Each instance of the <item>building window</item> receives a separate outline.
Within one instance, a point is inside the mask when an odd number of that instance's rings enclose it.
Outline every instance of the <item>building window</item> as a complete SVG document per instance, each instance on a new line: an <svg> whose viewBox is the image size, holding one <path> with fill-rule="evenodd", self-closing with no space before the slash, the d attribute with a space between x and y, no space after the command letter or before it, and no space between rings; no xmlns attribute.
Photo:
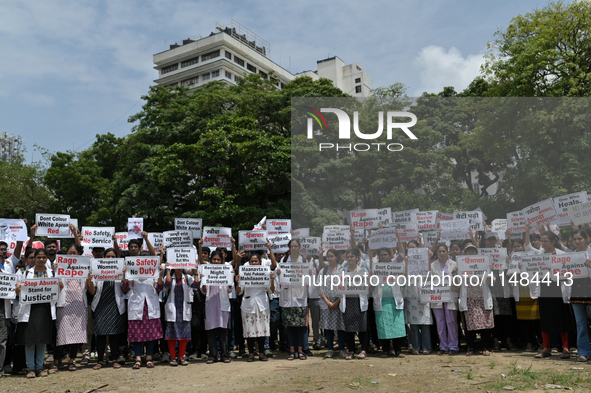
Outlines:
<svg viewBox="0 0 591 393"><path fill-rule="evenodd" d="M198 63L199 59L198 55L197 57L181 62L181 68L184 68Z"/></svg>
<svg viewBox="0 0 591 393"><path fill-rule="evenodd" d="M235 75L234 78L234 79L237 83L239 81L239 77Z"/></svg>
<svg viewBox="0 0 591 393"><path fill-rule="evenodd" d="M355 81L355 83L361 83L361 78L356 78Z"/></svg>
<svg viewBox="0 0 591 393"><path fill-rule="evenodd" d="M163 75L170 72L174 71L178 69L178 63L167 67L162 68L161 71L161 75Z"/></svg>
<svg viewBox="0 0 591 393"><path fill-rule="evenodd" d="M362 91L362 86L356 86L355 89L355 93L361 93Z"/></svg>
<svg viewBox="0 0 591 393"><path fill-rule="evenodd" d="M205 81L210 79L210 73L206 73L208 74L203 74L202 77L202 81Z"/></svg>
<svg viewBox="0 0 591 393"><path fill-rule="evenodd" d="M259 73L264 79L268 79L268 77L267 73L266 73L261 70L259 70Z"/></svg>
<svg viewBox="0 0 591 393"><path fill-rule="evenodd" d="M201 62L206 61L220 56L220 50L218 50L202 55Z"/></svg>
<svg viewBox="0 0 591 393"><path fill-rule="evenodd" d="M280 89L283 89L284 87L284 85L282 81L280 84Z"/></svg>
<svg viewBox="0 0 591 393"><path fill-rule="evenodd" d="M235 56L234 57L234 62L243 67L244 67L245 64L243 60Z"/></svg>
<svg viewBox="0 0 591 393"><path fill-rule="evenodd" d="M232 74L227 71L225 71L225 77L231 80L232 80Z"/></svg>
<svg viewBox="0 0 591 393"><path fill-rule="evenodd" d="M279 82L276 78L272 78L270 79L273 84L277 86L279 86Z"/></svg>
<svg viewBox="0 0 591 393"><path fill-rule="evenodd" d="M246 65L247 70L252 71L250 72L256 73L257 71L255 67L248 63L247 62L247 67Z"/></svg>
<svg viewBox="0 0 591 393"><path fill-rule="evenodd" d="M215 71L211 73L211 77L214 78L219 77L220 72L219 71L218 69L217 71Z"/></svg>
<svg viewBox="0 0 591 393"><path fill-rule="evenodd" d="M225 57L231 60L232 58L232 57L231 53L226 50L225 53Z"/></svg>
<svg viewBox="0 0 591 393"><path fill-rule="evenodd" d="M183 81L181 83L183 86L190 87L190 86L198 83L199 79L199 77L197 76Z"/></svg>

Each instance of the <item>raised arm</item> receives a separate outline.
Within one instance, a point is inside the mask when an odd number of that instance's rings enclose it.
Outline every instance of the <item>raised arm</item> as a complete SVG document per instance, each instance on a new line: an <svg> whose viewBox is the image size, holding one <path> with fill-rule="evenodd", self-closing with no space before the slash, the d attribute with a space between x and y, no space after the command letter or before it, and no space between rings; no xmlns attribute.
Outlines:
<svg viewBox="0 0 591 393"><path fill-rule="evenodd" d="M269 255L271 262L270 270L275 270L277 266L277 263L276 258L272 249L272 246L269 240L267 239L266 238L267 241L266 245L269 251Z"/></svg>
<svg viewBox="0 0 591 393"><path fill-rule="evenodd" d="M112 237L113 241L113 247L116 253L116 257L119 258L121 257L121 251L118 245L116 233L115 235L114 233Z"/></svg>
<svg viewBox="0 0 591 393"><path fill-rule="evenodd" d="M75 242L76 245L81 246L81 241L79 236L79 232L77 228L74 224L70 224L69 227L72 234L74 238Z"/></svg>
<svg viewBox="0 0 591 393"><path fill-rule="evenodd" d="M150 242L148 238L148 232L142 230L141 235L146 243L149 252L151 256L155 256L156 254L156 252L154 248Z"/></svg>

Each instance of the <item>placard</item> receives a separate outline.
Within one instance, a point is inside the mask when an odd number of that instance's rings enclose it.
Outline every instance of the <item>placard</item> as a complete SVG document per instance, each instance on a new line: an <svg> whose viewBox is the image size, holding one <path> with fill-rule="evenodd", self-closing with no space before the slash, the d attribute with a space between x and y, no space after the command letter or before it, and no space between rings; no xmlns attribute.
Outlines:
<svg viewBox="0 0 591 393"><path fill-rule="evenodd" d="M490 260L488 255L457 255L456 258L457 266L459 274L466 275L476 275L481 276L490 272Z"/></svg>
<svg viewBox="0 0 591 393"><path fill-rule="evenodd" d="M203 231L204 232L203 239L202 247L209 247L214 249L218 247L225 247L229 252L232 248L231 239L232 235L231 232L231 228L223 227L205 227Z"/></svg>
<svg viewBox="0 0 591 393"><path fill-rule="evenodd" d="M431 280L425 281L423 286L419 288L419 295L421 303L430 303L451 302L454 300L450 285L431 286ZM445 281L447 282L447 278ZM437 283L437 281L434 282Z"/></svg>
<svg viewBox="0 0 591 393"><path fill-rule="evenodd" d="M75 237L71 230L70 230L68 234L69 235L46 235L46 238L59 239L67 238L68 239L75 239ZM70 217L70 224L73 225L78 229L79 229L78 223L78 219L77 219ZM40 232L36 231L36 235L40 234L38 233ZM24 255L24 250L23 253Z"/></svg>
<svg viewBox="0 0 591 393"><path fill-rule="evenodd" d="M280 233L273 235L269 235L268 239L271 244L271 247L274 253L286 253L289 249L289 243L291 239L291 233Z"/></svg>
<svg viewBox="0 0 591 393"><path fill-rule="evenodd" d="M513 212L507 213L507 226L511 231L511 239L517 239L521 238L526 229L525 226L527 221L522 211Z"/></svg>
<svg viewBox="0 0 591 393"><path fill-rule="evenodd" d="M423 238L423 244L428 248L432 248L437 239L437 232L433 231L428 231L430 232L422 232L421 234Z"/></svg>
<svg viewBox="0 0 591 393"><path fill-rule="evenodd" d="M484 231L484 228L482 214L480 211L457 211L453 213L454 215L454 219L460 220L467 219L470 221L470 228L474 231Z"/></svg>
<svg viewBox="0 0 591 393"><path fill-rule="evenodd" d="M393 248L397 246L397 238L396 233L394 228L384 228L380 229L371 231L371 234L369 238L369 249L376 250L382 248Z"/></svg>
<svg viewBox="0 0 591 393"><path fill-rule="evenodd" d="M366 230L362 228L354 228L353 233L354 237L356 242L362 242L365 237L365 232Z"/></svg>
<svg viewBox="0 0 591 393"><path fill-rule="evenodd" d="M160 248L160 246L164 244L164 234L159 232L149 232L147 238L151 245L152 245L154 249L156 249ZM143 247L146 251L148 249L147 245L147 241L143 243Z"/></svg>
<svg viewBox="0 0 591 393"><path fill-rule="evenodd" d="M255 230L253 231L239 231L239 246L243 249L248 251L261 250L265 250L267 249L266 245L268 236L267 231Z"/></svg>
<svg viewBox="0 0 591 393"><path fill-rule="evenodd" d="M303 238L308 237L310 236L309 231L310 233L310 229L308 228L301 228L293 230L293 237L298 238Z"/></svg>
<svg viewBox="0 0 591 393"><path fill-rule="evenodd" d="M186 231L164 231L163 234L163 244L167 247L191 247L193 244L193 239L190 232ZM208 245L206 246L204 241L203 247L212 247Z"/></svg>
<svg viewBox="0 0 591 393"><path fill-rule="evenodd" d="M507 252L506 248L479 248L478 251L479 255L485 255L489 256L493 271L494 270L503 270L507 269L507 261L506 263Z"/></svg>
<svg viewBox="0 0 591 393"><path fill-rule="evenodd" d="M547 268L550 267L551 259L551 255L535 254L530 254L528 255L521 255L520 258L521 268L521 272L527 274L529 279L533 278L534 274L538 272L538 279L542 280L545 275L549 273Z"/></svg>
<svg viewBox="0 0 591 393"><path fill-rule="evenodd" d="M55 235L61 237L68 237L71 232L69 225L70 225L70 215L52 214L36 214L36 223L37 227L36 231L36 235L39 236Z"/></svg>
<svg viewBox="0 0 591 393"><path fill-rule="evenodd" d="M128 239L141 239L142 237L141 233L142 233L144 227L143 218L128 218Z"/></svg>
<svg viewBox="0 0 591 393"><path fill-rule="evenodd" d="M192 247L172 247L166 249L167 253L167 261L169 269L197 269L196 254L196 249Z"/></svg>
<svg viewBox="0 0 591 393"><path fill-rule="evenodd" d="M496 219L492 221L491 226L491 231L497 233L505 233L508 227L507 223L507 219Z"/></svg>
<svg viewBox="0 0 591 393"><path fill-rule="evenodd" d="M192 218L175 218L175 230L178 231L191 232L192 239L200 239L202 236L202 219Z"/></svg>
<svg viewBox="0 0 591 393"><path fill-rule="evenodd" d="M285 285L290 285L299 286L303 285L303 276L310 274L310 263L297 263L287 262L285 263L278 263L278 269L280 270L279 279L280 284Z"/></svg>
<svg viewBox="0 0 591 393"><path fill-rule="evenodd" d="M112 281L123 280L124 278L123 268L125 264L125 258L101 258L99 259L91 259L91 269L94 281Z"/></svg>
<svg viewBox="0 0 591 393"><path fill-rule="evenodd" d="M57 255L55 261L57 263L57 267L55 271L55 278L72 279L84 279L88 278L88 274L90 271L90 257L86 256L70 255Z"/></svg>
<svg viewBox="0 0 591 393"><path fill-rule="evenodd" d="M134 257L125 257L126 265L126 279L136 279L159 278L159 272L160 258L156 256L138 256Z"/></svg>
<svg viewBox="0 0 591 393"><path fill-rule="evenodd" d="M558 216L554 223L555 224L561 226L570 226L571 219L568 213L568 207L582 203L587 202L587 191L573 193L555 198L554 199L554 205L556 212Z"/></svg>
<svg viewBox="0 0 591 393"><path fill-rule="evenodd" d="M350 230L350 226L346 225L330 225L328 226L324 226L323 229L323 233L327 233L344 232L349 232Z"/></svg>
<svg viewBox="0 0 591 393"><path fill-rule="evenodd" d="M437 215L438 211L434 211L416 212L416 218L418 225L418 230L424 231L436 229L437 225Z"/></svg>
<svg viewBox="0 0 591 393"><path fill-rule="evenodd" d="M116 232L115 234L117 239L118 247L122 250L128 250L128 245L129 241L128 234L127 232Z"/></svg>
<svg viewBox="0 0 591 393"><path fill-rule="evenodd" d="M202 269L202 273L204 276L201 280L200 285L204 285L209 286L209 285L222 286L233 286L234 282L234 274L232 273L233 269L231 265L227 264L204 264L206 265L201 265Z"/></svg>
<svg viewBox="0 0 591 393"><path fill-rule="evenodd" d="M334 232L336 233L326 232L322 234L323 251L330 250L330 249L337 250L347 250L350 246L351 239L350 238L351 234L348 231L344 232Z"/></svg>
<svg viewBox="0 0 591 393"><path fill-rule="evenodd" d="M291 233L291 219L266 219L266 225L267 231L269 235L273 235L281 233Z"/></svg>
<svg viewBox="0 0 591 393"><path fill-rule="evenodd" d="M408 276L418 276L427 277L430 269L429 257L427 248L407 248L408 256Z"/></svg>
<svg viewBox="0 0 591 393"><path fill-rule="evenodd" d="M445 221L449 221L454 219L454 217L453 213L449 213L437 212L437 220L436 218L437 229L441 228L440 227L440 222Z"/></svg>
<svg viewBox="0 0 591 393"><path fill-rule="evenodd" d="M321 238L319 237L306 237L300 239L301 243L300 254L306 256L310 255L313 256L318 256L320 252L320 248Z"/></svg>
<svg viewBox="0 0 591 393"><path fill-rule="evenodd" d="M373 264L373 272L379 279L381 285L387 284L392 286L396 281L396 277L400 275L405 275L405 262L377 262Z"/></svg>
<svg viewBox="0 0 591 393"><path fill-rule="evenodd" d="M397 225L401 242L407 243L412 240L417 240L418 236L418 223L402 223Z"/></svg>
<svg viewBox="0 0 591 393"><path fill-rule="evenodd" d="M20 304L31 304L53 302L57 302L59 295L59 284L60 282L58 278L30 278L28 279L23 279L20 283L20 293L19 298Z"/></svg>
<svg viewBox="0 0 591 393"><path fill-rule="evenodd" d="M392 215L394 225L402 224L404 223L415 222L416 224L417 220L416 213L418 213L420 209L412 209L408 210L396 212L393 212Z"/></svg>
<svg viewBox="0 0 591 393"><path fill-rule="evenodd" d="M363 295L369 293L369 286L370 282L369 275L365 272L349 272L345 271L344 274L340 275L341 279L337 287L336 291L338 295L353 296Z"/></svg>
<svg viewBox="0 0 591 393"><path fill-rule="evenodd" d="M380 222L378 213L378 209L365 209L361 210L352 210L349 215L351 224L354 228L358 228L371 229L378 228L378 223Z"/></svg>
<svg viewBox="0 0 591 393"><path fill-rule="evenodd" d="M8 244L12 242L16 242L21 241L26 242L28 238L27 230L26 225L22 219L10 219L0 218L0 239Z"/></svg>
<svg viewBox="0 0 591 393"><path fill-rule="evenodd" d="M534 204L527 207L522 210L527 223L537 226L549 224L556 220L558 216L554 207L553 199L547 199L545 200Z"/></svg>
<svg viewBox="0 0 591 393"><path fill-rule="evenodd" d="M483 220L486 221L487 219L487 217L480 207L477 207L477 208L473 210L479 212L480 212Z"/></svg>
<svg viewBox="0 0 591 393"><path fill-rule="evenodd" d="M15 299L16 297L15 289L18 279L18 275L5 273L0 273L0 299Z"/></svg>
<svg viewBox="0 0 591 393"><path fill-rule="evenodd" d="M572 205L568 206L567 208L569 216L575 225L582 225L587 223L591 223L591 202L585 202L580 204ZM588 196L591 196L589 193Z"/></svg>
<svg viewBox="0 0 591 393"><path fill-rule="evenodd" d="M271 283L270 276L270 267L266 266L254 265L247 266L240 266L239 273L239 285L241 288L252 287L270 287Z"/></svg>
<svg viewBox="0 0 591 393"><path fill-rule="evenodd" d="M388 227L392 225L393 223L391 208L390 207L386 207L386 208L379 209L377 210L379 222L381 223L383 227Z"/></svg>
<svg viewBox="0 0 591 393"><path fill-rule="evenodd" d="M589 270L586 264L587 256L587 252L574 252L570 253L566 253L558 255L552 255L550 260L551 274L555 280L557 274L561 277L566 277L566 273L570 273L572 279L590 278Z"/></svg>
<svg viewBox="0 0 591 393"><path fill-rule="evenodd" d="M82 227L83 242L86 246L93 247L98 247L109 248L113 246L113 242L112 237L115 232L115 227Z"/></svg>
<svg viewBox="0 0 591 393"><path fill-rule="evenodd" d="M446 241L455 240L462 240L470 238L470 220L466 219L456 219L448 221L441 221L439 224L439 228L441 231L440 240Z"/></svg>

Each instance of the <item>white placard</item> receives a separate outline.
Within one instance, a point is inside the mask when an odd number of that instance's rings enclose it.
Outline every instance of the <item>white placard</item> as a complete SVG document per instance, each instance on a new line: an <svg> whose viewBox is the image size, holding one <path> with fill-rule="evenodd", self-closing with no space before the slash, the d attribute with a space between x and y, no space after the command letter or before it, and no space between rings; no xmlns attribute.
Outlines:
<svg viewBox="0 0 591 393"><path fill-rule="evenodd" d="M574 252L570 253L566 253L558 255L552 255L550 260L551 274L554 280L557 273L561 277L566 277L566 273L572 274L571 279L578 279L590 277L589 269L586 265L587 256L587 252Z"/></svg>
<svg viewBox="0 0 591 393"><path fill-rule="evenodd" d="M323 248L323 252L330 249L339 250L347 250L350 246L351 239L350 238L350 232L346 231L344 232L337 232L333 233L329 232L324 232L322 236Z"/></svg>
<svg viewBox="0 0 591 393"><path fill-rule="evenodd" d="M134 279L159 278L159 269L160 261L159 257L155 256L139 256L135 257L125 257L126 265L126 279Z"/></svg>
<svg viewBox="0 0 591 393"><path fill-rule="evenodd" d="M225 227L205 227L204 230L202 247L209 247L214 249L218 247L226 248L226 250L231 251L231 239L232 235L231 232L231 228Z"/></svg>
<svg viewBox="0 0 591 393"><path fill-rule="evenodd" d="M466 275L476 275L481 276L490 272L490 259L488 255L457 255L456 258L457 266L459 274Z"/></svg>
<svg viewBox="0 0 591 393"><path fill-rule="evenodd" d="M418 236L418 223L409 223L397 224L401 242L406 243L412 240L417 240Z"/></svg>
<svg viewBox="0 0 591 393"><path fill-rule="evenodd" d="M229 286L233 285L234 281L234 274L232 273L233 269L231 265L227 264L206 264L202 266L202 273L204 276L201 280L201 285L205 285L207 286L211 285L220 286Z"/></svg>
<svg viewBox="0 0 591 393"><path fill-rule="evenodd" d="M82 227L83 242L86 246L93 247L100 247L109 248L113 246L113 242L112 237L115 232L115 227Z"/></svg>
<svg viewBox="0 0 591 393"><path fill-rule="evenodd" d="M163 234L163 244L167 247L191 247L193 244L193 239L191 235L191 232L187 231L164 231ZM210 247L205 245L205 240L204 242L203 247Z"/></svg>
<svg viewBox="0 0 591 393"><path fill-rule="evenodd" d="M449 302L454 301L450 285L444 285L436 286L431 287L431 281L428 280L424 282L423 287L419 288L419 295L421 303L430 303ZM445 280L447 284L447 278L446 280ZM437 283L437 281L434 282Z"/></svg>
<svg viewBox="0 0 591 393"><path fill-rule="evenodd" d="M68 237L71 232L69 227L70 223L70 215L52 214L36 214L36 226L37 224L36 235L41 236L53 235L61 237Z"/></svg>
<svg viewBox="0 0 591 393"><path fill-rule="evenodd" d="M421 231L426 231L436 229L437 225L437 215L438 211L434 210L436 211L432 211L418 212L416 214L416 218L418 225L418 229Z"/></svg>
<svg viewBox="0 0 591 393"><path fill-rule="evenodd" d="M532 278L535 273L539 273L538 279L541 280L545 275L549 273L548 268L551 262L551 255L529 254L531 255L521 255L518 261L521 265L521 272L526 273L530 279Z"/></svg>
<svg viewBox="0 0 591 393"><path fill-rule="evenodd" d="M164 245L164 234L159 232L152 232L148 233L148 240L153 247L154 249L158 249L163 243ZM142 247L146 250L148 250L147 243L148 242L144 242Z"/></svg>
<svg viewBox="0 0 591 393"><path fill-rule="evenodd" d="M496 219L492 221L491 226L491 231L494 232L499 233L505 233L508 227L507 223L507 219Z"/></svg>
<svg viewBox="0 0 591 393"><path fill-rule="evenodd" d="M342 276L341 274L341 279L336 291L338 295L354 296L368 294L370 281L369 275L365 272L346 272L346 270Z"/></svg>
<svg viewBox="0 0 591 393"><path fill-rule="evenodd" d="M394 284L397 276L401 275L405 275L405 266L404 262L392 262L377 262L373 264L373 272L379 279L381 285L386 284L390 285ZM388 282L388 277L390 279Z"/></svg>
<svg viewBox="0 0 591 393"><path fill-rule="evenodd" d="M478 248L479 255L485 255L489 256L493 271L494 270L503 270L507 269L507 264L506 260L507 254L507 250L504 248Z"/></svg>
<svg viewBox="0 0 591 393"><path fill-rule="evenodd" d="M252 231L239 231L239 245L242 249L251 251L258 250L265 250L267 249L266 245L268 236L267 231L257 230Z"/></svg>
<svg viewBox="0 0 591 393"><path fill-rule="evenodd" d="M310 229L308 228L301 228L293 230L293 237L302 239L300 238L308 237L310 236L309 231L310 233Z"/></svg>
<svg viewBox="0 0 591 393"><path fill-rule="evenodd" d="M122 250L128 250L128 245L129 241L128 234L127 232L116 232L115 234L117 239L118 247Z"/></svg>
<svg viewBox="0 0 591 393"><path fill-rule="evenodd" d="M320 252L320 248L321 238L319 237L306 237L300 239L301 243L300 254L307 256L309 255L314 256L318 256Z"/></svg>
<svg viewBox="0 0 591 393"><path fill-rule="evenodd" d="M349 214L351 225L355 228L371 229L378 228L379 221L378 209L364 209L362 210L356 210L350 211L350 216Z"/></svg>
<svg viewBox="0 0 591 393"><path fill-rule="evenodd" d="M408 248L408 276L418 276L427 277L430 269L429 256L427 248Z"/></svg>
<svg viewBox="0 0 591 393"><path fill-rule="evenodd" d="M290 285L299 286L303 285L303 276L310 274L310 263L297 263L287 262L285 263L278 263L278 269L280 270L279 279L280 284L285 285Z"/></svg>
<svg viewBox="0 0 591 393"><path fill-rule="evenodd" d="M128 218L128 239L142 239L141 233L142 233L144 226L143 218Z"/></svg>
<svg viewBox="0 0 591 393"><path fill-rule="evenodd" d="M23 279L20 283L20 289L21 287L19 298L20 300L20 304L31 304L53 302L57 302L59 294L59 278L30 278L28 279Z"/></svg>
<svg viewBox="0 0 591 393"><path fill-rule="evenodd" d="M536 203L527 207L522 210L527 223L534 224L531 226L539 226L549 224L556 220L558 216L554 207L553 199L546 199L546 200Z"/></svg>
<svg viewBox="0 0 591 393"><path fill-rule="evenodd" d="M379 209L377 210L379 221L382 225L384 227L388 227L392 225L393 221L391 209L390 207L386 207L386 208Z"/></svg>
<svg viewBox="0 0 591 393"><path fill-rule="evenodd" d="M323 233L327 233L344 232L348 232L350 231L350 227L347 225L331 225L327 226L324 226L323 231Z"/></svg>
<svg viewBox="0 0 591 393"><path fill-rule="evenodd" d="M573 193L555 198L554 199L554 206L558 216L554 223L555 224L561 226L570 226L571 219L568 213L568 207L582 203L587 202L587 191Z"/></svg>
<svg viewBox="0 0 591 393"><path fill-rule="evenodd" d="M365 237L365 229L361 228L355 228L353 232L354 237L357 243L362 242Z"/></svg>
<svg viewBox="0 0 591 393"><path fill-rule="evenodd" d="M525 231L526 219L522 211L513 212L507 213L507 226L511 231L511 238L516 239L521 238Z"/></svg>
<svg viewBox="0 0 591 393"><path fill-rule="evenodd" d="M15 289L18 278L17 274L0 273L0 299L15 299L16 297Z"/></svg>
<svg viewBox="0 0 591 393"><path fill-rule="evenodd" d="M439 228L441 232L440 240L446 241L453 240L462 240L470 238L470 220L466 219L453 219L455 220L443 221L439 222Z"/></svg>
<svg viewBox="0 0 591 393"><path fill-rule="evenodd" d="M291 239L291 233L280 233L273 235L269 235L268 239L271 244L271 247L274 253L286 253L289 249L289 243Z"/></svg>
<svg viewBox="0 0 591 393"><path fill-rule="evenodd" d="M87 279L90 271L90 257L86 256L70 255L57 255L55 261L57 263L57 267L55 271L55 278L72 279Z"/></svg>
<svg viewBox="0 0 591 393"><path fill-rule="evenodd" d="M175 231L187 231L191 233L193 239L200 239L202 235L202 219L192 218L175 218Z"/></svg>
<svg viewBox="0 0 591 393"><path fill-rule="evenodd" d="M197 259L196 253L196 249L192 247L174 247L172 248L167 248L167 261L169 269L197 269L196 259Z"/></svg>
<svg viewBox="0 0 591 393"><path fill-rule="evenodd" d="M569 216L575 225L582 225L587 223L591 223L591 201L587 202L569 206L567 207ZM588 196L591 196L589 193Z"/></svg>
<svg viewBox="0 0 591 393"><path fill-rule="evenodd" d="M372 230L369 239L369 249L376 250L382 248L393 248L397 246L397 237L394 228L382 228L384 229Z"/></svg>
<svg viewBox="0 0 591 393"><path fill-rule="evenodd" d="M476 207L478 208L474 209L475 211L480 212L483 220L486 221L487 219L487 217L481 209L482 208Z"/></svg>
<svg viewBox="0 0 591 393"><path fill-rule="evenodd" d="M423 238L423 244L428 248L432 248L432 247L437 239L437 232L433 231L428 231L430 232L422 232L421 234Z"/></svg>
<svg viewBox="0 0 591 393"><path fill-rule="evenodd" d="M481 211L457 211L452 214L454 214L454 219L459 220L468 219L470 222L470 228L474 231L484 231L483 219Z"/></svg>
<svg viewBox="0 0 591 393"><path fill-rule="evenodd" d="M62 236L64 235L46 235L47 238L62 239L62 238L75 239L75 237L71 230L70 230L68 234L69 235ZM70 224L75 226L78 230L79 228L78 223L78 219L77 219L70 217ZM36 233L38 236L38 231Z"/></svg>
<svg viewBox="0 0 591 393"><path fill-rule="evenodd" d="M291 219L266 219L266 225L267 231L270 235L274 235L280 233L291 233Z"/></svg>
<svg viewBox="0 0 591 393"><path fill-rule="evenodd" d="M417 220L416 213L418 213L420 209L412 209L408 210L396 212L393 212L392 215L394 225L402 224L404 223L415 222L416 224Z"/></svg>
<svg viewBox="0 0 591 393"><path fill-rule="evenodd" d="M443 221L449 221L454 219L454 215L453 213L449 213L437 212L437 220L436 218L437 229L441 228L440 227L440 223Z"/></svg>
<svg viewBox="0 0 591 393"><path fill-rule="evenodd" d="M91 259L91 269L94 281L110 281L123 280L124 278L123 268L125 265L125 258L102 258L100 259Z"/></svg>
<svg viewBox="0 0 591 393"><path fill-rule="evenodd" d="M247 266L241 266L239 270L239 285L241 288L252 287L270 287L271 283L270 276L270 269L268 266L252 265Z"/></svg>
<svg viewBox="0 0 591 393"><path fill-rule="evenodd" d="M26 242L28 238L26 225L22 219L8 219L2 218L0 221L0 240L5 241L8 245L12 242L16 242L21 241Z"/></svg>

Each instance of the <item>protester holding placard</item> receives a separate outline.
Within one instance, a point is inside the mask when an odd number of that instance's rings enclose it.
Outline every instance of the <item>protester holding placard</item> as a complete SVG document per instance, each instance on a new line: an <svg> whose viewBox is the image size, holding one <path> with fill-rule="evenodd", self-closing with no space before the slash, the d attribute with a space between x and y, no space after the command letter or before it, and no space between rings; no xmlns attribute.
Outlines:
<svg viewBox="0 0 591 393"><path fill-rule="evenodd" d="M328 263L319 273L321 286L319 292L321 300L319 305L320 309L320 329L324 329L328 347L328 351L325 357L332 358L334 349L334 331L337 330L340 353L343 358L347 355L345 348L345 329L343 319L343 315L339 308L340 298L337 293L336 288L331 285L333 276L338 280L338 260L337 251L333 250L327 250L326 255ZM323 263L323 253L319 253L319 261Z"/></svg>
<svg viewBox="0 0 591 393"><path fill-rule="evenodd" d="M587 308L591 303L591 278L587 277L574 280L570 301L576 321L577 337L577 352L579 362L586 362L591 355L591 349L588 326ZM591 261L589 258L587 243L589 237L585 231L575 230L572 234L572 238L577 252L584 252L586 255L586 264L587 268L591 267Z"/></svg>
<svg viewBox="0 0 591 393"><path fill-rule="evenodd" d="M431 307L435 316L440 343L439 355L445 354L457 355L459 351L459 343L457 313L457 305L456 301L441 303L432 303ZM436 247L438 259L431 263L431 275L437 275L441 278L441 282L451 282L451 277L457 273L457 266L456 262L449 259L448 247L444 243L439 243Z"/></svg>
<svg viewBox="0 0 591 393"><path fill-rule="evenodd" d="M163 281L162 274L158 274L158 278L127 279L127 275L122 282L122 289L124 293L130 292L128 300L128 341L134 345L135 362L133 366L134 371L141 368L141 358L145 345L146 353L146 364L147 368L154 368L153 357L156 340L163 338L162 325L160 320L161 314L158 293L163 290ZM141 241L138 239L132 239L129 243L130 254L136 253L140 255ZM142 231L142 235L147 242L147 233ZM160 273L164 270L164 265L160 264L159 269ZM151 251L155 254L153 247ZM127 267L123 268L126 272Z"/></svg>
<svg viewBox="0 0 591 393"><path fill-rule="evenodd" d="M243 295L241 307L243 334L247 341L249 355L248 362L253 362L255 353L255 340L258 345L259 355L259 360L264 361L268 360L264 353L265 339L269 334L270 330L270 305L268 296L275 291L274 274L270 271L270 286L266 287L248 287L242 288L238 285L236 289L239 295ZM248 262L248 266L262 266L262 261L260 255L254 253L249 256ZM272 250L270 250L270 257L273 264L276 264L275 257ZM236 275L236 282L239 282L239 275Z"/></svg>
<svg viewBox="0 0 591 393"><path fill-rule="evenodd" d="M55 302L42 302L31 304L21 304L19 308L17 332L16 337L16 343L25 346L26 361L28 370L27 378L34 378L37 376L47 376L48 372L43 369L46 345L52 341L54 326L53 320L56 320L56 313ZM35 266L27 269L23 278L49 278L53 277L53 272L46 267L47 259L47 251L44 249L37 249L34 254L35 260ZM20 283L18 283L15 290L19 296L21 289ZM59 287L63 287L62 282Z"/></svg>

